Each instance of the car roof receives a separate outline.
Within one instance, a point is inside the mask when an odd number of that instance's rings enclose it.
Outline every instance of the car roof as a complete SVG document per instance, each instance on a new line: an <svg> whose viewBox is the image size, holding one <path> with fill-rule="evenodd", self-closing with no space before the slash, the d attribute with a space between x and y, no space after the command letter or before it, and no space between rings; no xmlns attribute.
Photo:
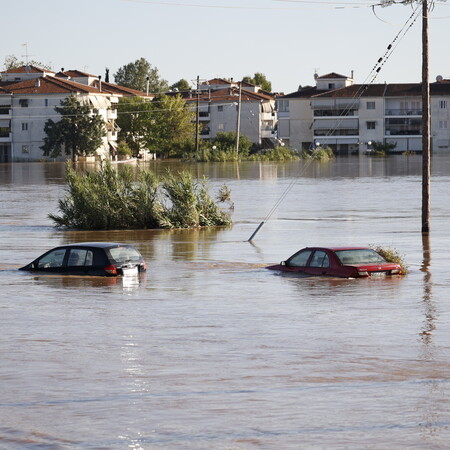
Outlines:
<svg viewBox="0 0 450 450"><path fill-rule="evenodd" d="M75 243L64 245L58 246L61 247L87 247L104 248L125 247L132 247L132 245L128 244L119 243L107 242L81 242L79 243Z"/></svg>
<svg viewBox="0 0 450 450"><path fill-rule="evenodd" d="M355 250L373 250L369 247L358 246L354 246L352 247L305 247L308 249L314 249L329 250L334 252L336 251Z"/></svg>

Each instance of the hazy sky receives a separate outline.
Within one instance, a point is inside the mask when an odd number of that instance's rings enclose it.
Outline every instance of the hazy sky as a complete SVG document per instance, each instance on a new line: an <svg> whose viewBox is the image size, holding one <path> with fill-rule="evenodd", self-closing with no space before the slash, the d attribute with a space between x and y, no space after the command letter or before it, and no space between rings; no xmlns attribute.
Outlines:
<svg viewBox="0 0 450 450"><path fill-rule="evenodd" d="M295 0L82 0L73 1L57 0L15 0L2 5L2 37L0 41L0 62L2 69L5 56L13 54L22 59L28 51L29 57L51 65L55 71L77 69L96 75L104 75L106 66L114 74L119 67L143 57L159 69L160 75L172 84L182 78L192 81L199 75L202 80L217 76L239 78L262 71L271 82L275 91L288 93L296 90L299 85L314 84L314 71L323 74L334 71L346 75L354 71L355 83L364 82L380 56L384 55L387 47L402 29L414 10L411 6L396 5L388 8L368 7L377 0L321 0L317 1ZM381 70L376 82L419 82L421 75L421 16L402 40L397 40L395 50ZM437 74L450 78L450 69L447 52L450 35L450 2L437 4L430 18L430 77L433 82Z"/></svg>

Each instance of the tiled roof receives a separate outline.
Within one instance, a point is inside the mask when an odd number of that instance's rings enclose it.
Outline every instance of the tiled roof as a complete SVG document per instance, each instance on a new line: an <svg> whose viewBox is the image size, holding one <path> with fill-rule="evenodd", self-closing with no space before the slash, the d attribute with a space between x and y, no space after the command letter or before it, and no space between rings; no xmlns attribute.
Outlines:
<svg viewBox="0 0 450 450"><path fill-rule="evenodd" d="M5 71L0 72L1 73L50 73L54 73L54 72L44 69L31 65L27 66L22 66L17 68L9 69Z"/></svg>
<svg viewBox="0 0 450 450"><path fill-rule="evenodd" d="M97 88L57 78L50 76L52 77L44 77L12 84L7 87L7 91L16 94L68 94L77 92L78 93L93 93L97 94L101 92Z"/></svg>
<svg viewBox="0 0 450 450"><path fill-rule="evenodd" d="M222 79L224 78L215 78L210 80L209 80L205 83L208 84L224 84L228 85L232 83L233 83L233 81Z"/></svg>
<svg viewBox="0 0 450 450"><path fill-rule="evenodd" d="M320 91L315 87L311 87L309 88L305 88L300 90L283 96L278 98L286 99L293 98L310 98L315 95L324 91Z"/></svg>
<svg viewBox="0 0 450 450"><path fill-rule="evenodd" d="M102 81L101 86L102 92L107 92L120 95L127 96L139 96L144 97L148 95L144 92L110 83ZM97 79L94 83L94 86L98 88L100 83ZM154 97L154 94L149 94L148 97Z"/></svg>
<svg viewBox="0 0 450 450"><path fill-rule="evenodd" d="M349 77L333 72L332 72L325 75L319 76L318 79L335 79L337 78L342 79L346 79Z"/></svg>
<svg viewBox="0 0 450 450"><path fill-rule="evenodd" d="M238 100L239 90L236 88L229 88L208 92L201 92L200 97L200 102L221 102L225 101L230 102L237 102ZM252 92L253 91L241 90L241 101L268 101L275 100L271 96L264 94ZM179 94L182 94L186 101L196 101L196 96L194 92L192 94L180 92Z"/></svg>
<svg viewBox="0 0 450 450"><path fill-rule="evenodd" d="M421 83L394 83L392 84L354 85L338 89L315 95L314 98L326 97L339 98L372 97L421 97ZM435 82L430 84L430 95L450 95L450 83Z"/></svg>
<svg viewBox="0 0 450 450"><path fill-rule="evenodd" d="M72 78L89 77L98 78L98 76L89 74L78 70L68 70L68 71L61 72L64 74L62 75L68 76Z"/></svg>

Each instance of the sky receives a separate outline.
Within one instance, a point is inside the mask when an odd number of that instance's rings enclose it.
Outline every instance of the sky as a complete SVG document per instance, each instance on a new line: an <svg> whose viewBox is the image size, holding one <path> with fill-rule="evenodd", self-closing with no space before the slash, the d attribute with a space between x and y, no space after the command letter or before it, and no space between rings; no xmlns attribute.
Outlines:
<svg viewBox="0 0 450 450"><path fill-rule="evenodd" d="M104 77L106 67L113 76L120 67L143 57L159 70L160 76L172 84L183 78L193 83L198 75L202 81L217 77L240 79L260 71L270 80L274 91L288 93L296 91L299 86L314 85L314 72L323 75L333 71L350 77L353 70L355 83L363 83L369 80L382 83L420 82L421 76L421 15L404 34L406 24L417 6L396 5L386 8L370 7L379 0L191 0L109 0L15 0L2 5L2 37L0 41L0 66L3 71L6 55L14 55L23 61L27 57L51 65L54 71L75 69ZM436 4L430 16L430 80L434 81L437 75L450 79L450 64L447 51L450 34L450 2ZM393 49L375 80L371 71L393 41Z"/></svg>

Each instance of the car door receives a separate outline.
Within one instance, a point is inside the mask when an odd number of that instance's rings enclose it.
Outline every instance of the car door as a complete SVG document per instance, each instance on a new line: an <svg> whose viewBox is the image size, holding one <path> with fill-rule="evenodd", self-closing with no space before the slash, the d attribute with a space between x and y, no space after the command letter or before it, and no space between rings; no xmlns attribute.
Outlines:
<svg viewBox="0 0 450 450"><path fill-rule="evenodd" d="M311 255L313 251L312 249L303 249L292 256L285 262L284 271L295 272L304 272Z"/></svg>
<svg viewBox="0 0 450 450"><path fill-rule="evenodd" d="M93 253L92 249L86 248L75 248L77 247L68 249L67 264L64 273L77 275L78 274L88 274L92 271L93 265Z"/></svg>
<svg viewBox="0 0 450 450"><path fill-rule="evenodd" d="M65 248L57 248L48 252L34 262L32 266L34 270L51 273L60 273L64 271L64 265L67 249Z"/></svg>
<svg viewBox="0 0 450 450"><path fill-rule="evenodd" d="M308 265L305 269L305 273L313 275L330 275L330 259L328 253L324 250L315 250L309 261Z"/></svg>

